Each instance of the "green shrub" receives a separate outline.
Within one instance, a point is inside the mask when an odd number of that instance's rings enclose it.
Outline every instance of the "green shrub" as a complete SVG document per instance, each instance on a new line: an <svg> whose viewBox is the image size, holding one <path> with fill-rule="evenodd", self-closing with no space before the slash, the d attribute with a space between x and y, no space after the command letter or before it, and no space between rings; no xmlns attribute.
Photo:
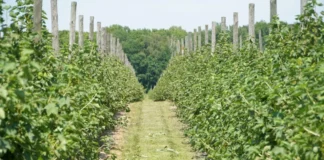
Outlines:
<svg viewBox="0 0 324 160"><path fill-rule="evenodd" d="M112 129L117 122L114 118L114 113L126 110L129 102L143 99L143 89L130 69L114 57L105 57L99 54L94 43L87 41L83 50L76 46L71 53L66 47L62 47L60 56L56 57L51 48L51 38L48 32L44 29L40 41L36 42L34 40L37 35L31 32L31 6L27 4L32 2L19 2L17 6L13 7L11 13L13 22L7 31L5 38L0 40L0 158L9 159L98 159L100 147L99 143L100 135L108 129Z"/></svg>
<svg viewBox="0 0 324 160"><path fill-rule="evenodd" d="M185 134L191 138L192 145L197 149L208 154L208 159L290 159L319 160L324 158L324 59L324 29L323 16L316 13L313 9L317 2L313 2L308 4L305 14L297 17L298 23L290 26L281 24L277 17L272 24L272 31L267 41L266 51L263 53L259 52L255 45L247 41L242 49L236 52L232 50L232 45L227 43L228 34L223 33L218 41L214 55L210 54L210 46L206 46L197 52L190 55L174 57L160 79L151 96L155 100L169 99L174 101L178 107L178 114L188 126Z"/></svg>

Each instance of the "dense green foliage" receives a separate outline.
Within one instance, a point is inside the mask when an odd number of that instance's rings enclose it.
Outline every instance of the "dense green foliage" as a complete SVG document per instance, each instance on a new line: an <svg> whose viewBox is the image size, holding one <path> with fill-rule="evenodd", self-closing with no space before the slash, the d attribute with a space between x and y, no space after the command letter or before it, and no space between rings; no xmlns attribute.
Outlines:
<svg viewBox="0 0 324 160"><path fill-rule="evenodd" d="M131 29L125 25L125 27L118 25L113 25L107 28L109 33L112 33L115 37L119 38L124 50L133 66L136 72L137 77L144 87L148 90L155 86L162 72L166 67L169 61L173 51L170 47L171 37L175 39L179 39L184 38L187 34L187 32L179 27L174 26L167 29L159 29L161 30L153 29ZM265 38L269 33L269 24L263 21L255 23L256 31L256 36L261 29L262 34ZM60 45L68 44L69 35L69 31L64 30L60 32ZM248 36L248 26L241 26L239 29L239 33L245 40ZM202 44L204 44L205 34L201 32L202 38ZM219 32L221 29L221 25L217 23L216 27ZM229 26L229 34L232 35L232 26ZM257 35L256 37L256 44L260 43ZM233 42L232 38L228 38L228 42ZM88 33L84 33L84 37L88 37ZM220 34L217 32L216 37L219 38ZM78 34L76 34L76 41L78 41ZM211 36L211 31L209 31L209 36ZM265 45L266 41L263 41L264 46ZM209 37L209 41L211 41L211 37Z"/></svg>
<svg viewBox="0 0 324 160"><path fill-rule="evenodd" d="M161 73L166 67L169 60L171 56L170 43L170 37L175 37L173 38L180 39L186 35L186 31L185 31L179 27L172 27L168 29L159 29L161 30L153 29L132 29L118 25L113 25L107 28L108 32L113 34L116 37L120 39L120 43L122 44L124 52L127 54L129 60L133 66L135 70L140 83L147 89L149 89L156 85ZM60 44L68 44L69 31L60 31ZM84 37L88 37L88 33L84 33ZM76 42L78 39L78 33L76 36Z"/></svg>
<svg viewBox="0 0 324 160"><path fill-rule="evenodd" d="M306 14L297 17L299 23L289 26L282 23L277 19L271 25L272 31L267 40L267 48L264 53L260 53L254 43L248 43L237 52L233 52L232 46L228 41L228 34L224 33L218 40L215 54L211 55L209 45L193 54L173 58L151 94L155 100L162 100L169 99L174 101L178 107L178 114L188 126L186 134L191 138L191 142L196 149L207 153L209 159L290 159L319 160L324 159L324 56L324 27L323 16L316 13L313 8L317 2L313 1L307 5Z"/></svg>
<svg viewBox="0 0 324 160"><path fill-rule="evenodd" d="M117 112L127 110L127 103L143 99L143 89L131 70L114 57L105 57L99 54L94 43L86 41L83 51L76 46L71 53L67 48L62 48L59 56L54 56L51 47L51 36L43 26L42 37L32 32L32 9L31 1L17 1L19 6L14 6L11 10L12 23L4 38L0 40L0 159L98 159L100 136L103 132L113 127L117 122L113 115ZM37 36L38 41L34 41Z"/></svg>

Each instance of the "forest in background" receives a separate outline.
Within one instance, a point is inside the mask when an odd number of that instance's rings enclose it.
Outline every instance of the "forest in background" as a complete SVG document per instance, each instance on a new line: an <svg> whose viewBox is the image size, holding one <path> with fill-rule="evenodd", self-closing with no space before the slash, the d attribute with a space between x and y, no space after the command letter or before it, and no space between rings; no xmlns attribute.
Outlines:
<svg viewBox="0 0 324 160"><path fill-rule="evenodd" d="M180 39L185 37L188 33L188 32L180 27L173 26L168 29L131 29L126 26L117 25L113 25L107 28L108 32L113 34L115 37L119 38L124 50L128 57L136 72L136 75L141 84L145 87L147 91L155 86L162 72L167 66L172 54L170 47L171 41L170 43L171 36L175 39ZM264 21L260 21L255 23L256 39L256 43L259 43L258 37L259 30L261 30L263 37L263 46L267 45L265 40L269 32L269 23ZM60 40L61 46L68 45L69 35L69 30L61 30L60 33ZM239 35L242 35L244 41L248 36L248 26L244 25L239 28ZM216 36L216 40L219 36L218 32L219 33L221 29L221 24L217 23L216 29L217 31ZM228 28L229 35L232 35L232 27L231 24ZM202 29L202 44L204 44L205 35ZM232 36L228 39L231 43L233 41ZM84 37L88 37L88 33L86 31L85 33ZM76 34L76 41L78 41L78 34ZM209 36L211 36L211 30L209 30ZM211 37L209 37L209 41L211 41ZM201 26L204 30L204 25ZM212 27L209 25L209 29Z"/></svg>

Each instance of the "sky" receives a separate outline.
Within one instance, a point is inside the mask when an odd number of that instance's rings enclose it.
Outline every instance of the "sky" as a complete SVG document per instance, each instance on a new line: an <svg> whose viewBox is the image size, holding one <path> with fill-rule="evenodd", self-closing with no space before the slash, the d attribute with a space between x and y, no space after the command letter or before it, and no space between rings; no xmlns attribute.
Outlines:
<svg viewBox="0 0 324 160"><path fill-rule="evenodd" d="M203 26L207 24L211 26L212 21L220 22L222 17L226 17L227 25L233 25L233 12L238 12L239 16L239 26L248 24L248 14L249 3L255 3L255 20L257 21L264 20L268 22L270 19L270 0L58 0L59 28L61 30L68 30L69 28L71 1L77 1L77 15L84 15L84 21L85 31L89 30L90 15L95 17L95 22L101 22L103 26L109 26L114 24L118 24L123 26L127 26L133 29L140 29L144 28L151 29L167 29L173 26L180 26L187 31L191 31L199 26ZM300 0L277 0L278 8L278 14L281 20L291 23L295 22L296 15L300 14ZM51 28L50 15L50 0L43 0L43 10L48 14L47 28ZM15 0L3 0L9 5L15 5ZM324 11L324 7L317 7L316 11ZM318 2L324 3L324 0L318 0Z"/></svg>

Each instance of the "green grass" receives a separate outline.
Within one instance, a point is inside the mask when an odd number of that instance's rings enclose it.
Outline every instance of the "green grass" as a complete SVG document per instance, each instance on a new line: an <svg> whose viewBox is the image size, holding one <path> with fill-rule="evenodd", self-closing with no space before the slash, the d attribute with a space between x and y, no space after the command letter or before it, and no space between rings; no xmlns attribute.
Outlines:
<svg viewBox="0 0 324 160"><path fill-rule="evenodd" d="M195 158L195 152L193 152L187 139L183 136L183 132L180 130L183 128L183 124L178 121L175 114L175 109L170 102L154 102L147 98L142 102L135 103L131 105L131 112L127 115L130 119L129 125L127 126L125 130L123 143L120 147L122 154L118 159L123 160L138 160L142 159L157 160L189 160Z"/></svg>

